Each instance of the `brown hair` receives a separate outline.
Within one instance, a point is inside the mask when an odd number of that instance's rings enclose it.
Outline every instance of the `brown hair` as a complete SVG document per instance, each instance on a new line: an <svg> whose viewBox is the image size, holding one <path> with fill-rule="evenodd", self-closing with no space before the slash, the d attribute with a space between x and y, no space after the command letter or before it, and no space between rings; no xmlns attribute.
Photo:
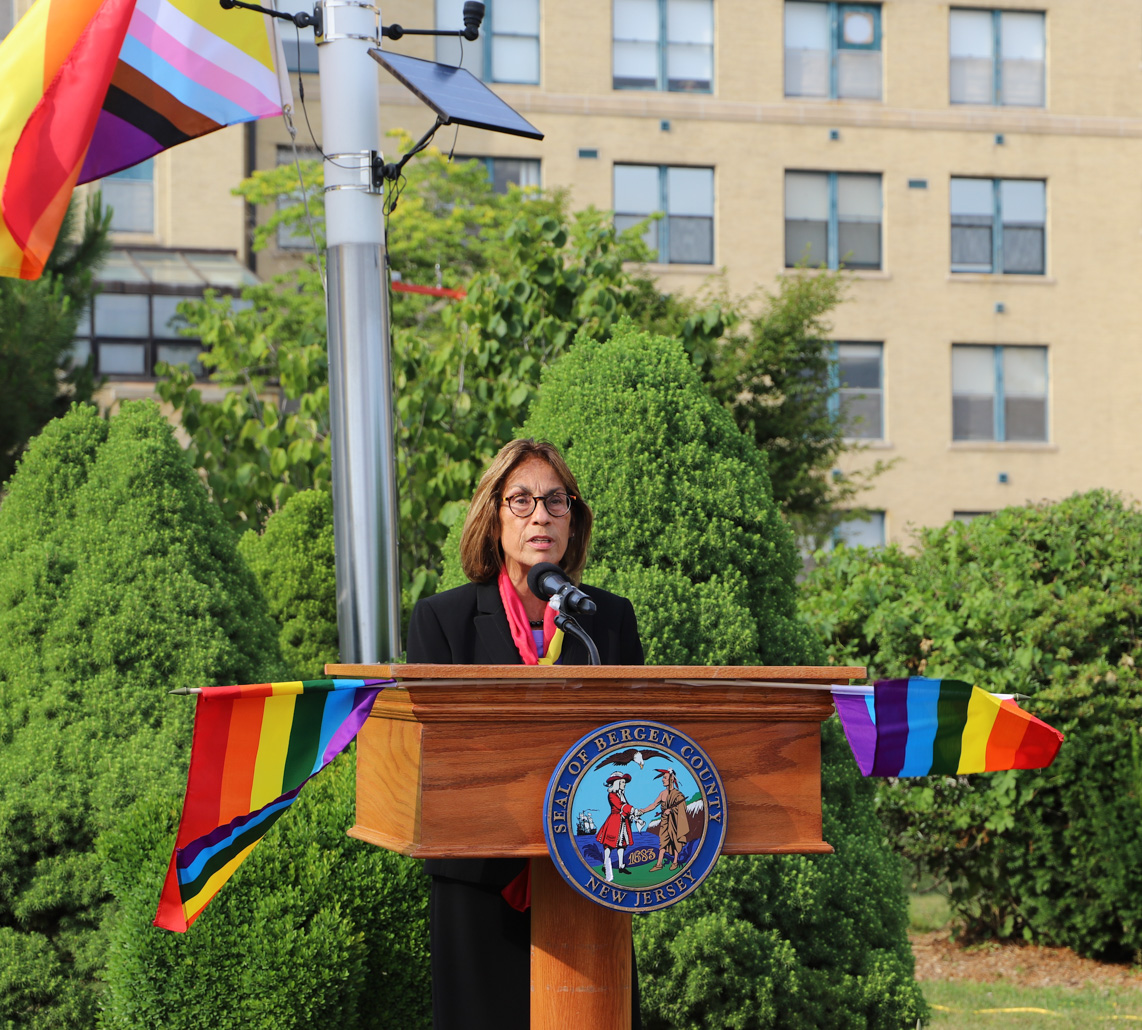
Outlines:
<svg viewBox="0 0 1142 1030"><path fill-rule="evenodd" d="M502 490L507 478L518 465L532 457L540 458L550 466L566 490L579 499L572 502L569 516L572 520L568 545L560 565L571 580L578 584L587 559L593 520L591 509L581 497L575 478L557 448L547 442L528 438L511 441L499 451L481 477L468 510L460 540L460 558L463 571L470 580L479 583L489 582L497 577L504 562L499 511L503 498Z"/></svg>

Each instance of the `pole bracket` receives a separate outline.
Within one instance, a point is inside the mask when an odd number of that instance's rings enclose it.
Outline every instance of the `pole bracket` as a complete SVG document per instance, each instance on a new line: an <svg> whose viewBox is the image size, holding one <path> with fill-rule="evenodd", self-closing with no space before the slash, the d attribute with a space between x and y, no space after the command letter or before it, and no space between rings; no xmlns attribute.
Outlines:
<svg viewBox="0 0 1142 1030"><path fill-rule="evenodd" d="M339 177L354 180L324 186L323 193L340 191L354 191L380 195L383 191L383 178L378 178L375 171L379 157L378 152L370 149L357 152L328 154L324 155L325 160L339 170L347 174Z"/></svg>
<svg viewBox="0 0 1142 1030"><path fill-rule="evenodd" d="M322 31L316 40L318 46L341 39L354 39L371 43L375 46L380 46L381 32L380 21L381 13L379 8L363 0L321 0L316 6L321 13L322 21ZM357 31L347 31L345 27L338 29L338 21L344 26L351 25L356 28L362 27L363 20L356 14L361 11L372 13L373 30L368 34Z"/></svg>

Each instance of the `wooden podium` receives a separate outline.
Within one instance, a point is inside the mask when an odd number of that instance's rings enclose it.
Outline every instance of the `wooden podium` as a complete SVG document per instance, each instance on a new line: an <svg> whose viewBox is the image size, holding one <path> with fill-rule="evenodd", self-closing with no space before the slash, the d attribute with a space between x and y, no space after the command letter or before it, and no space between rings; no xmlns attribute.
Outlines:
<svg viewBox="0 0 1142 1030"><path fill-rule="evenodd" d="M833 848L821 838L820 723L834 711L826 686L866 675L860 667L711 667L352 665L329 664L326 675L398 679L398 685L382 691L358 736L356 825L348 832L354 837L416 858L520 856L532 857L532 1029L543 1030L586 1026L630 1030L631 915L602 907L572 891L549 860L543 830L543 799L551 774L568 748L589 731L618 720L645 719L665 723L697 740L722 777L727 804L725 854L830 853Z"/></svg>

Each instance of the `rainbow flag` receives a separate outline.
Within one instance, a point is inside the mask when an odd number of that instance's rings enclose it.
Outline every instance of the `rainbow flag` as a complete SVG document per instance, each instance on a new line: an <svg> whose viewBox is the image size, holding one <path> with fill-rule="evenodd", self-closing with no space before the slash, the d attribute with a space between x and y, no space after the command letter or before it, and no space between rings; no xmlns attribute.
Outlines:
<svg viewBox="0 0 1142 1030"><path fill-rule="evenodd" d="M38 0L0 45L0 275L37 279L53 246L74 187L138 163L167 148L228 125L277 114L291 99L272 19L251 12L222 10L216 0Z"/></svg>
<svg viewBox="0 0 1142 1030"><path fill-rule="evenodd" d="M392 680L320 680L204 688L198 695L188 781L179 830L153 925L178 932L185 932L277 819L293 803L304 784L347 746L367 719L378 691Z"/></svg>
<svg viewBox="0 0 1142 1030"><path fill-rule="evenodd" d="M992 694L963 681L914 678L876 681L872 695L834 694L834 702L848 741L863 776L903 777L936 774L954 775L1015 769L1043 768L1052 764L1064 735L1019 707L1013 699Z"/></svg>

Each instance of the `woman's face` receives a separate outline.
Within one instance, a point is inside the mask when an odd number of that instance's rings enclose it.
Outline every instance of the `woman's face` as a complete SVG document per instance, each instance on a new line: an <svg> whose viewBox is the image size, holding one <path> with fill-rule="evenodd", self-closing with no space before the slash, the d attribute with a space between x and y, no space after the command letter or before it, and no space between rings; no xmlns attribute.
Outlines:
<svg viewBox="0 0 1142 1030"><path fill-rule="evenodd" d="M552 517L542 502L537 503L533 512L527 517L516 516L505 502L500 504L501 542L509 575L515 581L540 562L560 563L567 549L572 527L572 516L570 512L559 518ZM568 492L548 462L533 456L524 460L509 473L503 484L502 496L505 500L519 494L542 498L555 491Z"/></svg>

